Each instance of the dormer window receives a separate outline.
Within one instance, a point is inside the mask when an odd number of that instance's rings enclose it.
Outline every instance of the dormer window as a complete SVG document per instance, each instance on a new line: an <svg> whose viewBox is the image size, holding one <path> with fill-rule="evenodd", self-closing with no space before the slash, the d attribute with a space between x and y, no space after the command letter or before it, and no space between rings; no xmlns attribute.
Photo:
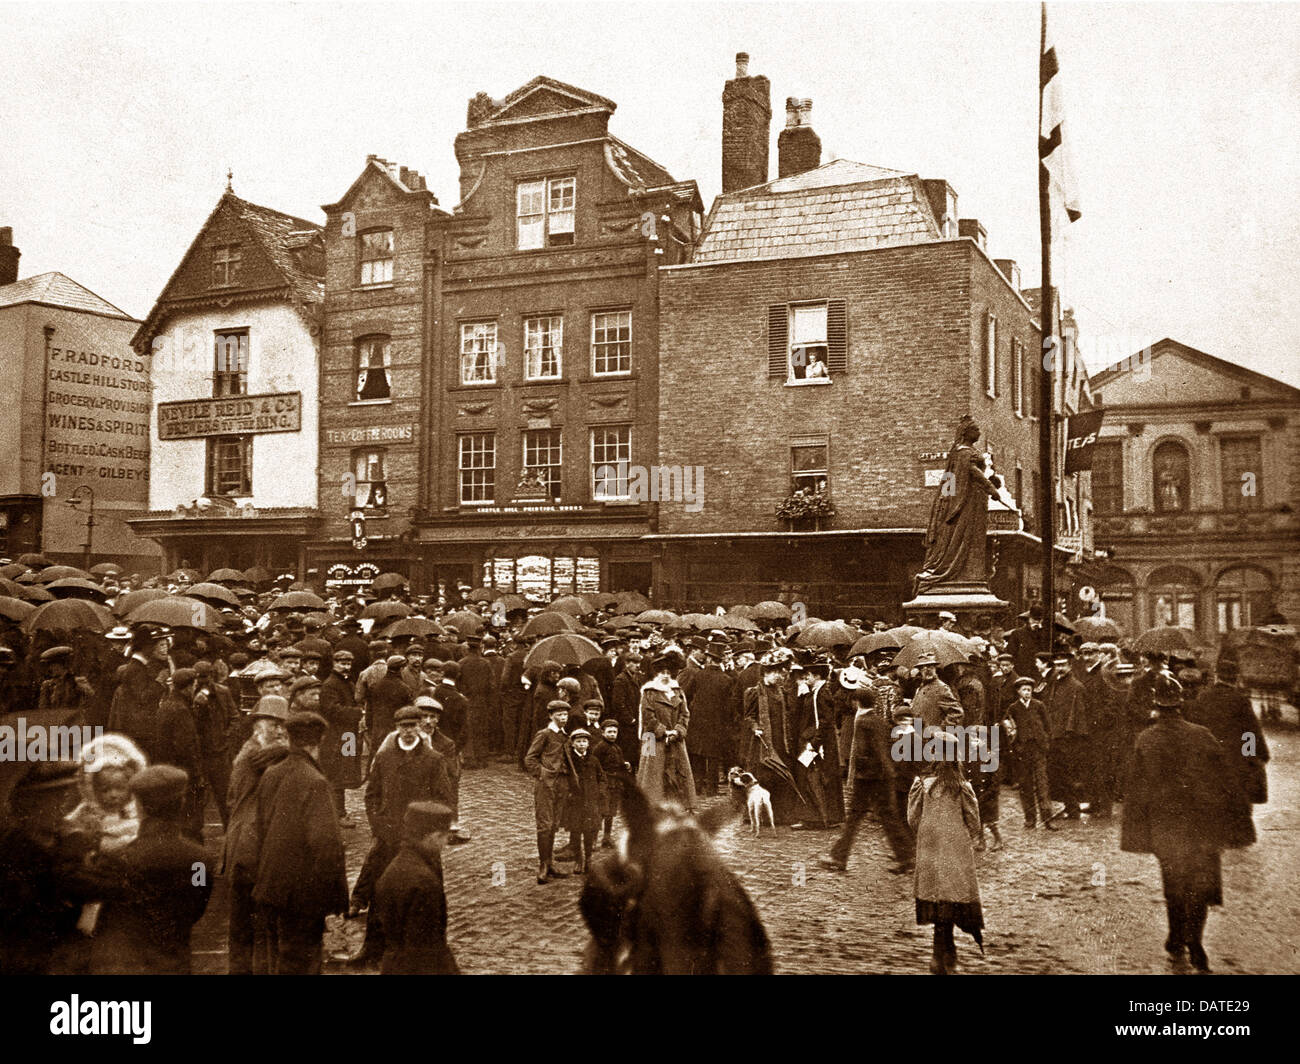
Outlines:
<svg viewBox="0 0 1300 1064"><path fill-rule="evenodd" d="M393 233L392 229L376 229L361 234L359 254L360 276L360 285L365 286L392 283L394 251Z"/></svg>
<svg viewBox="0 0 1300 1064"><path fill-rule="evenodd" d="M242 255L240 245L236 244L226 244L213 247L212 274L212 286L217 287L231 286L237 282Z"/></svg>
<svg viewBox="0 0 1300 1064"><path fill-rule="evenodd" d="M520 250L572 245L574 241L574 225L576 194L576 179L571 176L541 179L519 183L516 187L517 199L517 245Z"/></svg>

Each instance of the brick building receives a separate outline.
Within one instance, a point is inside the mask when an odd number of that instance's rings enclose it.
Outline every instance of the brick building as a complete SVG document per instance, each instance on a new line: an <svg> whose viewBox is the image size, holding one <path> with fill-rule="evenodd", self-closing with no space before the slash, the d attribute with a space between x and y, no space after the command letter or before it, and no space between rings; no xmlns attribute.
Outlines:
<svg viewBox="0 0 1300 1064"><path fill-rule="evenodd" d="M1300 608L1300 389L1166 338L1093 377L1096 400L1108 410L1091 471L1096 541L1114 551L1113 562L1094 574L1106 613L1131 633L1165 622L1195 629L1210 644L1230 629L1261 623L1278 610L1294 624Z"/></svg>
<svg viewBox="0 0 1300 1064"><path fill-rule="evenodd" d="M301 577L305 571L304 541L316 527L319 343L324 258L320 225L242 199L227 188L173 273L132 342L139 356L153 358L148 510L129 522L134 531L162 546L166 571L183 565L207 573L215 568L256 566Z"/></svg>
<svg viewBox="0 0 1300 1064"><path fill-rule="evenodd" d="M1038 452L1038 327L1035 309L1019 290L1015 262L991 260L979 221L957 218L957 194L943 181L842 160L820 165L809 100L789 99L777 181L752 166L769 134L754 97L766 93L766 79L749 77L745 60L724 94L724 191L711 209L692 261L660 271L660 463L704 466L704 504L696 509L661 502L658 532L661 594L694 609L774 597L804 602L816 616L894 616L924 555L922 538L942 468L961 415L972 414L1029 527L1008 511L992 522L993 592L1017 605L1033 599L1041 582L1034 502ZM792 521L777 517L778 507L797 491L828 496L835 516ZM1059 414L1086 402L1083 372L1071 346ZM1061 513L1084 541L1073 482L1062 491ZM727 188L729 174L761 175L755 187ZM746 137L730 128L739 113ZM744 165L728 161L730 152L744 153Z"/></svg>
<svg viewBox="0 0 1300 1064"><path fill-rule="evenodd" d="M421 470L421 449L437 422L421 413L432 408L426 372L428 318L437 295L439 223L449 218L418 172L373 155L341 200L325 207L325 318L322 351L320 497L322 522L317 535L306 547L315 578L343 586L362 575L361 564L414 576L416 561L410 522L411 510L424 504L427 481ZM360 552L352 546L350 516L355 513L365 517L366 547Z"/></svg>
<svg viewBox="0 0 1300 1064"><path fill-rule="evenodd" d="M420 590L486 584L549 596L565 591L650 587L654 552L641 538L653 530L655 506L595 477L595 468L610 463L652 464L657 451L659 265L684 261L697 234L702 205L694 182L677 182L663 167L608 132L613 101L540 76L500 100L475 96L455 148L460 167L460 202L450 215L439 210L418 176L375 159L342 201L327 208L326 372L321 496L328 538L310 546L319 573L365 559L408 574ZM338 478L362 467L357 456L385 473L383 513L368 513L366 527L384 538L351 552L344 522L358 499L343 499ZM376 361L386 357L392 397L363 396ZM391 273L366 277L368 256L387 249ZM375 352L373 338L386 338L387 355Z"/></svg>

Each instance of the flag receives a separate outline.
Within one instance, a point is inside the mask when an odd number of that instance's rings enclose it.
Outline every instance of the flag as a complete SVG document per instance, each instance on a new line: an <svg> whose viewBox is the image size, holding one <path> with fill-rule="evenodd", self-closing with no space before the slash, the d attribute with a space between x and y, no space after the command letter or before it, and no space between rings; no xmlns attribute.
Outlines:
<svg viewBox="0 0 1300 1064"><path fill-rule="evenodd" d="M1066 422L1066 454L1063 472L1067 474L1091 469L1093 453L1104 416L1104 410L1096 409L1069 416Z"/></svg>
<svg viewBox="0 0 1300 1064"><path fill-rule="evenodd" d="M1047 171L1049 179L1049 192L1054 210L1064 210L1069 223L1078 220L1081 214L1078 192L1069 150L1069 143L1065 136L1060 77L1057 52L1048 26L1046 6L1043 3L1040 68L1040 163Z"/></svg>

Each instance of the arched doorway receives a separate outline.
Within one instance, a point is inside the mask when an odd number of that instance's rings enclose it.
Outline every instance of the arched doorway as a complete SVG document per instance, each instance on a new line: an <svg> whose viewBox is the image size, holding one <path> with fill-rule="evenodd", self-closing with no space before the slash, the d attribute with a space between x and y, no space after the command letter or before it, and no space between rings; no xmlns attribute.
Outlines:
<svg viewBox="0 0 1300 1064"><path fill-rule="evenodd" d="M1275 610L1274 581L1268 572L1252 566L1233 566L1220 574L1215 584L1215 594L1218 632L1225 633L1235 628L1248 627L1259 624Z"/></svg>
<svg viewBox="0 0 1300 1064"><path fill-rule="evenodd" d="M1152 626L1169 625L1197 630L1200 622L1199 600L1202 581L1195 571L1183 566L1167 566L1153 571L1147 581L1151 612L1151 622Z"/></svg>

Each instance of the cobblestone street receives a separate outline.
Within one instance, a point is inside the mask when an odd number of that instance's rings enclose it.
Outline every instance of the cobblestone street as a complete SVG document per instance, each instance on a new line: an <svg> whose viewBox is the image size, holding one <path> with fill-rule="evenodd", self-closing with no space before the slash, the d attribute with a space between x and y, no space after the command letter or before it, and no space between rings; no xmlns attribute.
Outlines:
<svg viewBox="0 0 1300 1064"><path fill-rule="evenodd" d="M1119 817L1108 823L1066 822L1060 832L1025 831L1015 791L1002 791L1003 850L979 855L978 865L986 925L984 957L970 939L959 935L959 964L969 973L1160 973L1168 970L1161 948L1166 928L1156 859L1118 851ZM877 824L865 824L845 875L823 871L815 862L833 838L829 833L766 830L757 841L737 822L720 832L718 844L756 902L772 940L779 973L918 973L927 971L930 929L915 925L911 878L889 876L884 838ZM531 782L511 766L499 765L466 774L462 784L462 811L474 840L444 853L451 947L466 974L577 972L587 936L577 909L580 878L536 885ZM1300 973L1300 900L1294 890L1294 871L1300 864L1300 786L1296 770L1300 735L1288 728L1271 733L1270 803L1255 810L1257 845L1224 854L1225 907L1211 910L1205 942L1216 973ZM195 971L225 971L226 889L219 880L208 913L195 932ZM350 880L354 880L370 842L359 790L348 796L357 827L346 831ZM327 953L359 947L363 921L335 921L327 937ZM208 825L209 847L219 846L220 825Z"/></svg>

